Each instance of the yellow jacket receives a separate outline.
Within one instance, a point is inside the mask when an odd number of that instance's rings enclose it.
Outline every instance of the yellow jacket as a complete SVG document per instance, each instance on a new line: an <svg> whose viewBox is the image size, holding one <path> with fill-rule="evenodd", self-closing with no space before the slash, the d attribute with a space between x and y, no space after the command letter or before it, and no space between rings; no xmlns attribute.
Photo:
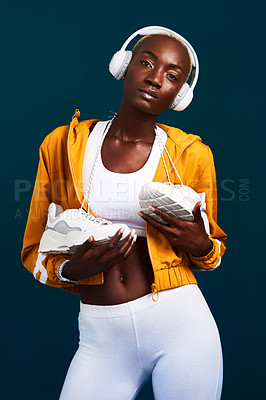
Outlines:
<svg viewBox="0 0 266 400"><path fill-rule="evenodd" d="M71 258L65 254L57 255L53 254L45 255L38 253L39 242L46 226L48 205L52 202L62 205L64 209L80 207L84 197L82 191L82 173L83 163L87 141L90 128L98 119L78 122L79 111L75 113L70 125L57 128L45 138L40 148L40 160L26 228L24 237L22 253L22 261L26 268L42 283L74 292L79 293L80 285L89 285L102 284L104 280L103 273L93 276L76 284L62 283L57 276L57 268L62 261ZM193 257L180 250L173 250L167 238L147 223L147 240L149 253L154 272L155 280L151 291L158 291L193 283L197 283L191 268L194 264L205 270L214 269L220 264L220 260L225 250L226 234L217 226L217 207L216 178L213 158L210 148L202 143L200 137L191 134L187 134L179 129L158 124L168 135L166 146L171 157L175 164L184 184L191 187L198 193L206 192L206 211L210 224L210 237L213 242L213 247L209 254L203 257ZM161 158L153 181L167 181L165 169ZM164 157L172 183L180 183L168 158Z"/></svg>

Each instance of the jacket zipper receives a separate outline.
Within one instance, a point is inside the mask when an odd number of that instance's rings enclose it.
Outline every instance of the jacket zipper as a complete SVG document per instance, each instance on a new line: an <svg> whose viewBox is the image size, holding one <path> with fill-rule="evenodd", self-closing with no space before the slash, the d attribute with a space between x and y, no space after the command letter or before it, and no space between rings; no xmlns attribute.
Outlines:
<svg viewBox="0 0 266 400"><path fill-rule="evenodd" d="M151 286L152 296L153 301L155 302L157 301L159 297L159 293L157 289L157 286L155 282L153 282ZM175 166L179 160L186 149L188 147L197 140L199 139L196 137L183 148L178 155L174 162ZM152 262L152 259L149 242L148 238L148 234L147 237L147 242L150 258ZM165 175L161 178L160 182L162 182L166 177L167 179L167 175L165 172ZM168 174L170 175L170 174L173 170L173 166L170 166L172 167L168 170ZM146 229L146 234L147 232L147 227ZM155 297L156 294L156 299Z"/></svg>

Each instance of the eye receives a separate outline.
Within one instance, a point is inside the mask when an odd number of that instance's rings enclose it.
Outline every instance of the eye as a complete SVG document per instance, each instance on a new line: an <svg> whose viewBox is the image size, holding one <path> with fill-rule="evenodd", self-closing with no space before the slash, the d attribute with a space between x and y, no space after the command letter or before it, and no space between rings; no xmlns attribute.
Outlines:
<svg viewBox="0 0 266 400"><path fill-rule="evenodd" d="M143 66L148 67L150 67L151 69L152 65L149 61L145 60L140 60L140 62Z"/></svg>
<svg viewBox="0 0 266 400"><path fill-rule="evenodd" d="M171 73L168 73L167 75L170 80L174 80L177 81L178 79L178 78L175 74Z"/></svg>

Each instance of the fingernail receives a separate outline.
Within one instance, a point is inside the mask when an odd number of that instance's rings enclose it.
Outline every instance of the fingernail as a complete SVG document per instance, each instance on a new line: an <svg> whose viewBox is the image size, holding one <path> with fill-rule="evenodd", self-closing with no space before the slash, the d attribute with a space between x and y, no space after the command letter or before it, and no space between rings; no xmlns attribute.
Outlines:
<svg viewBox="0 0 266 400"><path fill-rule="evenodd" d="M144 214L140 211L137 211L137 213L141 218L143 215Z"/></svg>
<svg viewBox="0 0 266 400"><path fill-rule="evenodd" d="M134 237L135 235L135 230L134 228L131 232L131 236Z"/></svg>
<svg viewBox="0 0 266 400"><path fill-rule="evenodd" d="M150 206L148 207L150 211L155 212L156 211L154 207L152 206Z"/></svg>
<svg viewBox="0 0 266 400"><path fill-rule="evenodd" d="M88 240L89 242L93 242L93 236L90 236Z"/></svg>
<svg viewBox="0 0 266 400"><path fill-rule="evenodd" d="M133 242L136 242L137 238L137 234L135 234L133 240Z"/></svg>
<svg viewBox="0 0 266 400"><path fill-rule="evenodd" d="M125 227L121 227L120 229L120 233L124 233L125 229Z"/></svg>

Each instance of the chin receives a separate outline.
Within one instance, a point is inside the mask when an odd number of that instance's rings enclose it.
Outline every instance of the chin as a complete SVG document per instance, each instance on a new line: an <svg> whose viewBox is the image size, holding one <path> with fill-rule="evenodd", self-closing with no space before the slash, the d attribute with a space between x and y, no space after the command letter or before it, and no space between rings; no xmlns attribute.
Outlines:
<svg viewBox="0 0 266 400"><path fill-rule="evenodd" d="M150 115L158 115L164 112L167 108L161 107L160 107L159 103L158 105L144 100L139 100L135 102L131 102L131 105L137 109L137 110Z"/></svg>

